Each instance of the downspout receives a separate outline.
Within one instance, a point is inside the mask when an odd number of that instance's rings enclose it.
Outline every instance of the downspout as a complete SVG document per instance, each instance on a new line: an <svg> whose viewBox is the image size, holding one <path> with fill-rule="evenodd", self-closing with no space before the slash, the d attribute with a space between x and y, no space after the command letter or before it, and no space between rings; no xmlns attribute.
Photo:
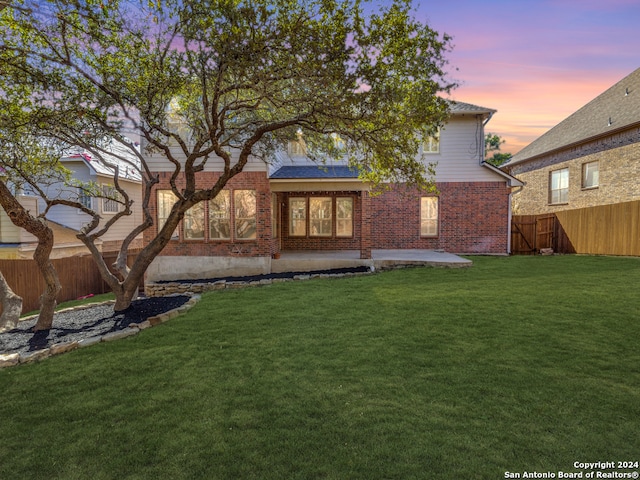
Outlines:
<svg viewBox="0 0 640 480"><path fill-rule="evenodd" d="M508 238L507 247L507 255L511 255L512 251L511 250L511 239L512 217L512 195L517 192L514 192L513 188L519 188L518 192L522 190L523 189L523 185L515 187L510 186L509 198L508 205L508 223L507 227L508 231L507 240Z"/></svg>

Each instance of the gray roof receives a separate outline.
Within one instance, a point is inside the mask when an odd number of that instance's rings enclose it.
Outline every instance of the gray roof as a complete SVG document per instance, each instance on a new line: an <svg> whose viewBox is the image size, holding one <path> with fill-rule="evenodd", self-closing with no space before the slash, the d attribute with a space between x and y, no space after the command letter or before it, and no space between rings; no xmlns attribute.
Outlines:
<svg viewBox="0 0 640 480"><path fill-rule="evenodd" d="M554 151L613 133L630 127L635 124L640 124L640 68L639 68L571 115L516 154L512 158L505 166L511 166Z"/></svg>
<svg viewBox="0 0 640 480"><path fill-rule="evenodd" d="M273 173L270 177L272 179L319 179L342 178L358 178L358 171L347 166L321 166L313 165L311 166L283 166Z"/></svg>
<svg viewBox="0 0 640 480"><path fill-rule="evenodd" d="M104 148L111 153L102 153L102 159L86 151L76 150L71 152L66 158L80 159L94 171L99 175L113 177L115 173L114 165L119 166L119 178L129 180L135 182L141 182L142 178L140 170L140 161L136 155L128 148L116 141L113 141ZM136 144L134 148L138 148Z"/></svg>
<svg viewBox="0 0 640 480"><path fill-rule="evenodd" d="M496 110L463 102L449 100L450 110L452 114L492 114L496 112Z"/></svg>

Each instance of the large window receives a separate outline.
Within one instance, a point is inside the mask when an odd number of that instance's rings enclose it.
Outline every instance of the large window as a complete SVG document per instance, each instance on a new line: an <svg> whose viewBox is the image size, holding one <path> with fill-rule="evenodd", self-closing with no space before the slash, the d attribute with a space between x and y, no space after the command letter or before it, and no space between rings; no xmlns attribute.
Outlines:
<svg viewBox="0 0 640 480"><path fill-rule="evenodd" d="M311 197L309 201L310 223L309 229L310 233L310 236L332 236L332 197Z"/></svg>
<svg viewBox="0 0 640 480"><path fill-rule="evenodd" d="M422 197L420 207L420 217L421 221L420 228L420 235L424 237L434 237L438 235L438 197Z"/></svg>
<svg viewBox="0 0 640 480"><path fill-rule="evenodd" d="M340 197L336 199L336 236L341 237L353 237L353 197Z"/></svg>
<svg viewBox="0 0 640 480"><path fill-rule="evenodd" d="M183 218L184 238L188 240L203 240L205 231L204 222L205 218L204 203L200 202L186 211Z"/></svg>
<svg viewBox="0 0 640 480"><path fill-rule="evenodd" d="M592 162L584 163L582 166L582 188L587 189L591 188L595 188L599 186L599 161L594 161Z"/></svg>
<svg viewBox="0 0 640 480"><path fill-rule="evenodd" d="M567 168L562 169L550 172L549 189L549 204L559 204L568 203L569 179L569 169Z"/></svg>
<svg viewBox="0 0 640 480"><path fill-rule="evenodd" d="M235 221L235 235L237 239L247 240L256 238L256 194L255 190L235 190L234 195Z"/></svg>
<svg viewBox="0 0 640 480"><path fill-rule="evenodd" d="M289 236L306 236L306 198L290 198L289 201Z"/></svg>
<svg viewBox="0 0 640 480"><path fill-rule="evenodd" d="M178 200L171 190L158 190L157 195L157 207L158 227L158 231L160 231L166 222L169 215L174 204ZM178 234L177 229L173 232L172 238L177 238Z"/></svg>
<svg viewBox="0 0 640 480"><path fill-rule="evenodd" d="M231 219L230 190L223 190L213 199L209 201L209 238L214 240L231 239Z"/></svg>
<svg viewBox="0 0 640 480"><path fill-rule="evenodd" d="M182 222L183 240L209 240L213 241L226 240L252 240L257 238L257 203L255 190L223 190L213 199L208 202L200 202L185 212ZM158 229L165 224L173 206L177 199L170 190L158 190ZM178 236L176 231L174 238Z"/></svg>

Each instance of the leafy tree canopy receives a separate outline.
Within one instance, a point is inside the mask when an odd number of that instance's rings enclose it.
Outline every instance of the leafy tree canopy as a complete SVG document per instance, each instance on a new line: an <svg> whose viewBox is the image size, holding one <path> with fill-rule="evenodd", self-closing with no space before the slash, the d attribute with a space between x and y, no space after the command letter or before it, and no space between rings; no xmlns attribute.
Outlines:
<svg viewBox="0 0 640 480"><path fill-rule="evenodd" d="M10 0L9 7L0 10L0 122L9 117L9 109L19 109L32 132L101 156L105 151L105 142L118 141L139 159L130 165L143 173L145 221L134 233L132 238L154 222L147 208L152 185L157 181L147 162L147 154L161 155L172 169L173 188L178 200L159 235L147 246L132 268L138 276L163 248L186 210L201 201L213 198L233 176L241 172L251 155L270 160L273 150L282 148L301 130L310 156L320 159L346 155L368 181L404 181L425 186L431 185L426 165L416 158L422 138L447 121L448 103L437 95L456 86L444 74L451 40L413 17L411 0L394 0L381 6L356 0ZM197 181L198 175L213 158L224 165L219 179L209 186ZM87 246L96 238L96 221L82 229ZM147 149L140 152L125 136L140 138ZM114 290L124 285L113 277L107 280ZM184 176L184 187L177 189L175 179ZM130 292L140 278L131 280Z"/></svg>
<svg viewBox="0 0 640 480"><path fill-rule="evenodd" d="M512 153L504 153L500 152L501 146L505 141L498 134L488 133L485 136L485 158L487 162L497 167L505 163L512 158Z"/></svg>

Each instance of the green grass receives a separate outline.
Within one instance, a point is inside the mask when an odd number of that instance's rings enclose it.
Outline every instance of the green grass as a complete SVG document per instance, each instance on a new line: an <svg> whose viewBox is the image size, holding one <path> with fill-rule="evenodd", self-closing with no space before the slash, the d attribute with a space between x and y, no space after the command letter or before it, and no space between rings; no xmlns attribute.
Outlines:
<svg viewBox="0 0 640 480"><path fill-rule="evenodd" d="M0 478L55 479L499 479L509 472L573 471L574 461L640 461L640 258L560 256L499 258L475 257L472 269L404 269L363 277L316 280L210 293L185 316L121 341L94 346L37 363L0 371Z"/></svg>

